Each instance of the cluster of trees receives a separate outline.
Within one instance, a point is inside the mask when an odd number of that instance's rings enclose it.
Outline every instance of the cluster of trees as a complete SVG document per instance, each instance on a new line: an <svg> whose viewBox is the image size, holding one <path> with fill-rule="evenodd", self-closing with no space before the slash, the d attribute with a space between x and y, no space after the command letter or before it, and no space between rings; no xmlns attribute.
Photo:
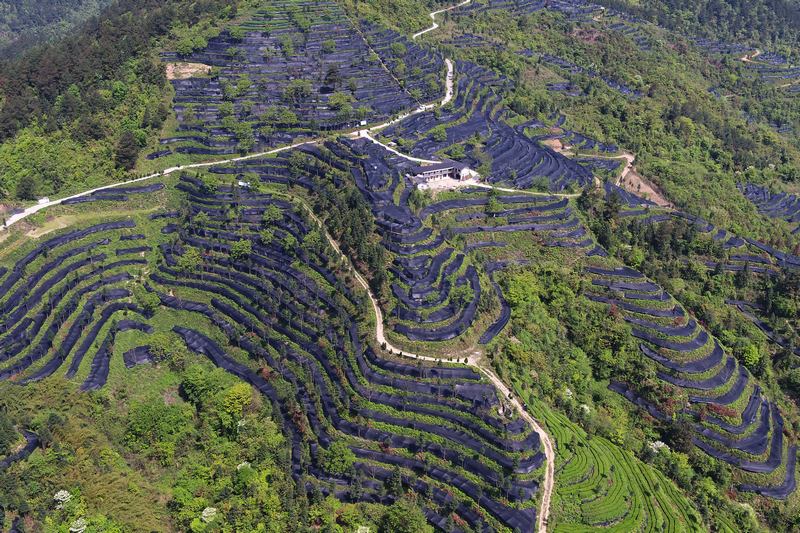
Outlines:
<svg viewBox="0 0 800 533"><path fill-rule="evenodd" d="M28 48L59 37L71 29L100 12L101 8L108 4L111 0L1 0L0 5L0 57L13 56Z"/></svg>
<svg viewBox="0 0 800 533"><path fill-rule="evenodd" d="M726 298L737 299L759 285L748 266L736 273L726 273L720 265L727 261L728 252L707 234L700 233L694 223L681 219L674 219L657 224L641 223L617 217L620 207L617 197L600 198L596 193L586 190L579 199L578 204L589 216L589 224L603 246L626 264L640 270L679 299L700 319L708 325L712 333L723 341L733 352L757 377L764 379L767 375L768 361L766 345L750 324L722 302ZM787 301L773 292L773 301L783 308L792 309L790 292ZM714 261L719 265L712 270L706 267L703 261Z"/></svg>
<svg viewBox="0 0 800 533"><path fill-rule="evenodd" d="M346 0L345 4L348 12L357 14L358 18L380 23L392 29L397 30L405 34L413 33L430 26L430 19L426 16L429 12L446 5L450 5L447 0Z"/></svg>
<svg viewBox="0 0 800 533"><path fill-rule="evenodd" d="M16 442L18 438L18 435L10 418L4 410L0 409L0 456L5 455L9 450L12 444Z"/></svg>
<svg viewBox="0 0 800 533"><path fill-rule="evenodd" d="M762 283L762 295L760 300L763 304L766 315L786 319L796 319L800 314L800 273L794 270L782 270L779 275L765 278Z"/></svg>
<svg viewBox="0 0 800 533"><path fill-rule="evenodd" d="M644 3L627 0L600 0L599 3L615 9L631 13L685 35L693 35L728 42L749 42L769 44L778 43L797 46L800 36L800 8L795 2L788 0L655 0Z"/></svg>
<svg viewBox="0 0 800 533"><path fill-rule="evenodd" d="M341 246L344 253L359 263L358 270L366 274L372 289L376 294L382 294L388 279L386 264L387 260L386 253L377 234L370 206L348 176L343 178L335 169L326 169L317 174L315 181L315 195L312 199L315 213L325 213L325 226ZM333 181L322 176L334 177Z"/></svg>
<svg viewBox="0 0 800 533"><path fill-rule="evenodd" d="M595 380L613 378L641 382L650 379L650 375L640 363L637 344L630 334L629 328L618 314L610 313L603 306L594 304L582 296L580 279L568 268L554 263L547 262L513 273L502 280L504 294L512 309L511 331L513 340L504 337L492 350L497 365L509 364L537 373L539 390L554 401L560 398L565 387L578 397L590 394ZM617 426L610 419L597 426L597 430L612 440L617 441L627 428Z"/></svg>
<svg viewBox="0 0 800 533"><path fill-rule="evenodd" d="M72 86L84 93L89 113L97 109L100 89L108 89L108 82L123 81L122 75L128 74L127 63L154 49L153 39L167 35L171 25L182 22L192 25L208 15L235 14L234 0L206 0L191 3L180 0L162 1L149 0L145 1L119 0L104 11L101 18L91 21L77 33L61 41L32 50L18 58L3 64L0 77L6 101L0 113L0 140L6 139L37 118L71 112L65 109L59 114L56 106L59 95L64 99ZM146 82L163 82L163 73L151 63L141 65L142 71L137 74Z"/></svg>
<svg viewBox="0 0 800 533"><path fill-rule="evenodd" d="M348 185L342 190L334 192L333 186L327 184L323 190L318 191L317 212L327 213L326 226L341 245L345 254L355 259L362 264L359 271L368 273L370 285L377 294L381 294L387 281L386 258L385 250L376 234L373 217L369 207L361 194L354 185Z"/></svg>

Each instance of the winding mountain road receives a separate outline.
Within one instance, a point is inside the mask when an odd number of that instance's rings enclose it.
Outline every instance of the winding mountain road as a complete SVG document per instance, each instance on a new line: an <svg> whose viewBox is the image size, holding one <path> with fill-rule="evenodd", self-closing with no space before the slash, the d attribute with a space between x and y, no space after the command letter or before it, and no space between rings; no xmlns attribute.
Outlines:
<svg viewBox="0 0 800 533"><path fill-rule="evenodd" d="M472 0L465 0L458 4L447 7L430 13L429 16L433 22L431 26L411 36L414 41L419 37L438 28L440 26L436 22L436 16L439 14L456 9L457 8L469 4Z"/></svg>
<svg viewBox="0 0 800 533"><path fill-rule="evenodd" d="M537 530L542 533L546 533L554 481L554 465L555 457L552 439L543 428L529 413L508 387L478 355L474 353L467 358L467 365L476 368L490 380L499 393L538 434L544 448L545 458L545 472L543 482L541 486L542 498L537 518ZM7 219L3 229L7 229L28 217L46 208L62 204L66 200L87 196L96 192L137 183L183 171L238 162L279 153L305 145L317 143L324 139L318 138L266 151L229 159L190 164L168 168L162 171L145 176L92 189L60 199L44 202L31 206ZM320 227L332 247L344 260L349 267L355 278L369 296L375 316L375 337L378 344L386 347L388 352L422 360L440 363L442 359L406 352L392 345L385 336L382 311L366 280L357 270L350 259L342 252L338 244L328 232L323 223L305 202L301 202L312 218ZM354 132L351 136L361 136L383 146L395 154L412 161L424 163L435 163L435 161L415 158L406 155L381 143L372 137L369 132L380 130L413 114L420 113L448 103L452 100L454 93L454 68L451 60L445 59L447 70L445 94L442 102L422 105L416 109L393 120L367 129ZM412 40L440 27L436 22L436 15L470 4L471 0L466 0L458 4L428 14L433 22L432 26L413 35ZM511 192L526 192L483 184L478 186Z"/></svg>
<svg viewBox="0 0 800 533"><path fill-rule="evenodd" d="M320 139L314 139L266 151L229 159L190 164L168 168L162 171L145 176L95 188L62 198L38 203L25 209L19 213L13 215L7 219L4 228L6 229L43 209L61 204L65 201L90 195L97 192L138 183L148 180L169 175L175 172L237 162L279 153L288 150L309 144L318 143Z"/></svg>

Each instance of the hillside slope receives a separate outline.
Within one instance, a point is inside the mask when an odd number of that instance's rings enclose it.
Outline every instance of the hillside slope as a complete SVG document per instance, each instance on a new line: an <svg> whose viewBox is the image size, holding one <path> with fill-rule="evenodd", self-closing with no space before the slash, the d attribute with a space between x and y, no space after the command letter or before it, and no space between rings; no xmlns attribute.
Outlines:
<svg viewBox="0 0 800 533"><path fill-rule="evenodd" d="M0 529L47 530L281 531L473 532L482 531L792 531L800 528L800 495L796 490L800 386L800 271L797 186L799 179L800 71L784 53L783 15L770 19L739 5L740 16L758 18L776 47L744 42L738 14L714 29L707 7L677 6L698 29L679 33L629 14L576 0L485 0L464 3L434 18L437 30L417 35L443 3L436 0L119 0L75 35L22 56L0 71L5 106L0 113L0 207L24 207L0 231ZM448 158L477 171L477 180L427 180L416 166Z"/></svg>
<svg viewBox="0 0 800 533"><path fill-rule="evenodd" d="M625 11L683 34L726 41L734 41L767 44L796 44L800 35L800 8L794 0L653 0L645 2L626 0L601 0L600 3L609 7Z"/></svg>
<svg viewBox="0 0 800 533"><path fill-rule="evenodd" d="M14 1L2 0L0 4L0 57L19 54L22 49L62 36L77 25L93 16L97 15L111 0L30 0Z"/></svg>

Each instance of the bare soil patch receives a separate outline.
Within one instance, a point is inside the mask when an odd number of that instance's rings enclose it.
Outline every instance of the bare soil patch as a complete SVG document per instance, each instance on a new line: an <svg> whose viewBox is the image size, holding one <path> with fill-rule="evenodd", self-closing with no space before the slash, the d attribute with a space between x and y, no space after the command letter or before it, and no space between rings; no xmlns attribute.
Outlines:
<svg viewBox="0 0 800 533"><path fill-rule="evenodd" d="M622 188L637 195L645 198L656 203L659 207L674 208L674 206L666 197L662 190L656 185L639 174L635 167L631 167L630 171L621 178L620 185Z"/></svg>
<svg viewBox="0 0 800 533"><path fill-rule="evenodd" d="M604 35L601 31L594 29L574 29L571 35L576 38L586 43L591 44L595 44L596 42L604 37Z"/></svg>
<svg viewBox="0 0 800 533"><path fill-rule="evenodd" d="M558 152L560 152L565 148L564 145L560 139L554 139L548 139L541 141L542 144Z"/></svg>
<svg viewBox="0 0 800 533"><path fill-rule="evenodd" d="M76 222L76 217L72 216L63 216L59 217L55 217L48 220L43 226L32 229L26 233L27 236L33 238L38 238L54 231L68 227Z"/></svg>
<svg viewBox="0 0 800 533"><path fill-rule="evenodd" d="M179 397L178 392L176 388L170 388L164 392L162 396L165 405L173 405L177 403Z"/></svg>
<svg viewBox="0 0 800 533"><path fill-rule="evenodd" d="M199 74L207 74L211 72L212 67L208 65L200 63L178 62L166 64L166 75L168 80L183 79L190 78Z"/></svg>

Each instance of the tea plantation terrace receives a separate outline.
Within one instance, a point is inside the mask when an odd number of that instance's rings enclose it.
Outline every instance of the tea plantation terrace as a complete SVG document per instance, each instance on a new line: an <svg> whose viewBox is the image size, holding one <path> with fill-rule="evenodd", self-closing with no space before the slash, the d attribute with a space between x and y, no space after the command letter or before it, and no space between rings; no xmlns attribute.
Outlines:
<svg viewBox="0 0 800 533"><path fill-rule="evenodd" d="M794 226L792 233L795 234L800 231L800 200L796 195L779 192L776 193L771 191L766 187L747 183L749 184L740 184L739 187L745 197L753 203L761 214L770 218L781 219Z"/></svg>
<svg viewBox="0 0 800 533"><path fill-rule="evenodd" d="M439 54L400 35L366 23L356 28L336 2L305 3L303 14L312 22L309 28L298 28L279 22L274 16L258 18L247 24L245 36L239 40L226 31L210 41L207 48L186 54L164 54L163 60L199 63L214 67L211 74L172 80L175 89L174 108L179 123L175 135L163 138L160 143L167 148L148 154L151 159L168 156L173 153L215 155L261 150L279 145L290 144L298 138L316 135L320 131L345 129L362 123L383 120L426 101L441 99L445 64ZM273 7L279 12L294 2L280 2Z"/></svg>
<svg viewBox="0 0 800 533"><path fill-rule="evenodd" d="M452 510L473 528L506 526L514 530L530 530L536 519L537 470L544 460L537 434L518 418L509 418L493 387L473 370L458 366L411 365L378 357L358 327L359 299L341 280L342 274L328 247L309 249L288 246L289 236L301 243L315 227L291 202L274 196L220 186L213 193L203 182L187 176L179 184L189 203L188 218L174 219L174 212L153 218L156 228L138 226L134 220L112 221L50 238L20 258L2 277L1 376L22 385L62 372L88 390L98 389L127 368L156 360L147 339L170 316L181 317L182 326L166 326L193 351L256 387L273 404L293 447L293 471L297 480L348 501L393 501L382 487L398 467L404 486L424 494L430 488L437 506ZM325 472L320 465L321 451L340 439L346 441L358 459L352 473L342 477ZM270 240L260 234L264 211L275 206L282 212ZM124 251L143 233L159 247L128 258ZM233 260L234 245L244 239L252 244L248 255ZM187 252L200 249L200 263L185 269ZM440 526L446 522L439 510L426 509L429 521ZM173 225L172 237L163 236L157 224ZM232 221L227 215L232 206L242 214ZM195 224L201 212L207 223ZM363 491L352 490L356 478ZM133 332L138 343L130 347Z"/></svg>
<svg viewBox="0 0 800 533"><path fill-rule="evenodd" d="M498 203L498 212L486 213L491 201L486 190L468 193L463 199L432 204L415 213L407 201L414 186L405 175L408 162L374 144L361 140L348 140L340 144L328 143L326 147L347 161L356 184L373 207L376 223L386 249L395 257L391 270L396 275L391 287L397 306L388 313L390 327L412 341L445 341L465 333L475 321L477 306L483 291L495 292L488 277L481 276L464 254L470 242L485 241L485 233L512 234L519 232L540 232L551 245L564 247L595 246L573 215L567 200L544 196L499 196L493 200ZM447 243L459 235L468 239L460 253ZM455 217L445 233L436 228L443 223L444 217ZM497 299L501 315L506 313L502 297ZM467 288L472 297L464 297L460 288ZM430 223L434 215L441 224ZM394 176L388 187L386 176ZM458 297L452 298L452 291L458 292ZM483 337L487 342L494 334Z"/></svg>
<svg viewBox="0 0 800 533"><path fill-rule="evenodd" d="M584 167L524 134L524 127L512 127L506 122L515 116L511 110L502 106L502 95L509 82L484 68L468 62L456 61L455 68L458 75L454 100L441 111L419 113L384 129L381 133L386 140L394 142L415 157L433 159L439 151L458 145L463 146L465 155L461 162L475 169L481 164L474 151L478 142L491 161L490 172L484 178L492 183L503 184L520 189L526 189L541 183L552 191L562 191L570 187L577 190L593 182L592 173Z"/></svg>
<svg viewBox="0 0 800 533"><path fill-rule="evenodd" d="M666 420L675 413L693 418L693 444L710 455L728 463L743 473L740 489L784 498L794 490L796 444L784 438L783 421L778 407L766 398L750 372L724 351L722 346L658 285L644 278L642 274L628 267L611 267L600 260L586 269L593 286L587 293L589 299L613 306L632 327L633 335L641 339L640 352L657 365L656 377L665 384L658 390L639 391L634 384L611 383L610 388L622 394L656 418Z"/></svg>
<svg viewBox="0 0 800 533"><path fill-rule="evenodd" d="M385 442L389 439L391 446L410 449L415 452L420 449L421 444L413 444L413 439L360 427L335 414L337 398L351 397L352 393L345 394L346 390L353 386L365 396L364 408L358 408L359 415L381 421L385 424L407 426L401 419L416 408L409 401L404 408L406 414L389 415L385 409L376 411L368 406L376 402L381 403L390 402L389 405L400 405L390 396L374 393L375 386L380 384L379 390L386 387L403 390L423 398L430 394L441 394L447 399L444 404L453 407L461 401L469 413L478 413L497 402L493 388L476 383L478 376L473 373L467 375L469 379L454 388L405 379L399 377L385 378L381 372L371 371L369 361L377 361L370 348L364 349L354 319L332 300L325 296L326 291L313 290L323 300L313 303L311 294L306 295L306 290L295 291L300 309L290 309L291 325L274 323L272 328L295 344L297 351L301 349L307 354L303 356L306 361L317 360L311 370L312 376L319 376L319 382L315 378L313 388L322 392L322 410L331 420L333 427L349 435ZM261 308L269 302L258 302L262 297L250 292L247 286L251 286L277 266L269 257L274 256L273 248L282 249L276 235L276 243L254 245L255 252L251 257L254 264L248 269L238 267L228 259L213 260L203 275L178 276L178 271L168 265L175 262L169 251L166 264L158 275L161 282L180 286L190 284L192 288L204 290L222 296L228 291L236 291L240 301L245 294L243 310L258 317L262 316ZM484 431L477 425L467 422L467 427L472 427L478 432L475 437L470 436L469 431L458 430L456 449L465 445L482 451L486 457L512 468L513 464L503 455L502 448L528 450L530 444L536 450L538 443L521 444L521 448L510 442L503 445L479 443L482 437L489 438L493 433ZM227 240L235 238L235 234L215 229L189 228L188 233L182 238L187 245L208 247L213 250L222 251L230 245L223 243ZM332 346L353 352L342 359L341 365L312 346L303 340L324 324L328 324L326 333L320 332L328 338ZM369 460L369 463L387 461L390 465L397 464L413 470L422 466L411 459L391 458L378 449L353 448L356 455ZM440 422L436 425L428 425L421 419L410 425L412 435L420 430L431 431L445 438L448 434L455 438L455 433L450 434L449 424ZM527 520L522 516L535 516L533 510L515 518L520 513L506 511L487 500L486 505L513 524L523 524L513 520ZM308 263L309 267L330 281L335 281L335 276L322 265L328 261L318 257L319 263ZM529 472L541 463L541 452L521 461L520 472ZM470 471L481 472L495 482L499 479L490 468L482 467L467 458L466 463ZM286 230L299 232L308 231L304 223L287 212L286 217L293 220ZM237 271L233 282L214 275L220 267ZM315 435L320 435L321 445L325 446L325 428L316 424L316 418L310 420ZM423 448L444 458L454 456L452 452L436 446ZM364 375L370 381L375 381L375 385L366 388L360 385L356 374ZM344 330L340 334L332 330L331 324L336 324L339 320L343 321ZM343 368L348 379L343 382L333 367ZM380 467L365 464L364 469L370 473L381 472ZM225 203L231 196L217 193L213 198ZM420 370L404 365L392 365L394 369L403 368L414 369L412 374L420 375ZM432 370L431 375L447 376L447 369ZM440 479L454 479L452 474L436 472ZM323 374L335 384L333 390L322 380ZM436 412L423 405L421 412L429 416ZM284 292L282 297L276 294L275 302L286 301L288 294ZM243 218L242 224L249 224L249 220L259 220L258 216ZM287 269L297 279L302 279L301 273ZM251 201L256 197L243 194L243 201ZM217 289L200 279L212 281L219 285ZM474 495L469 483L464 483L463 488ZM260 286L261 292L270 293L269 286ZM208 207L208 201L197 207L202 210ZM251 268L256 277L252 278L246 273ZM310 291L310 280L305 280L304 286ZM197 189L193 196L202 197L201 192ZM280 363L276 362L270 368L279 368ZM206 241L207 237L212 237L216 241ZM528 433L529 438L536 438L534 434ZM211 301L218 309L223 307ZM213 222L215 214L212 210L211 217ZM451 417L452 422L460 419ZM216 244L221 237L222 244ZM206 201L211 199L205 194ZM171 281L165 281L168 275ZM281 264L289 264L284 260ZM239 316L237 322L242 323Z"/></svg>

